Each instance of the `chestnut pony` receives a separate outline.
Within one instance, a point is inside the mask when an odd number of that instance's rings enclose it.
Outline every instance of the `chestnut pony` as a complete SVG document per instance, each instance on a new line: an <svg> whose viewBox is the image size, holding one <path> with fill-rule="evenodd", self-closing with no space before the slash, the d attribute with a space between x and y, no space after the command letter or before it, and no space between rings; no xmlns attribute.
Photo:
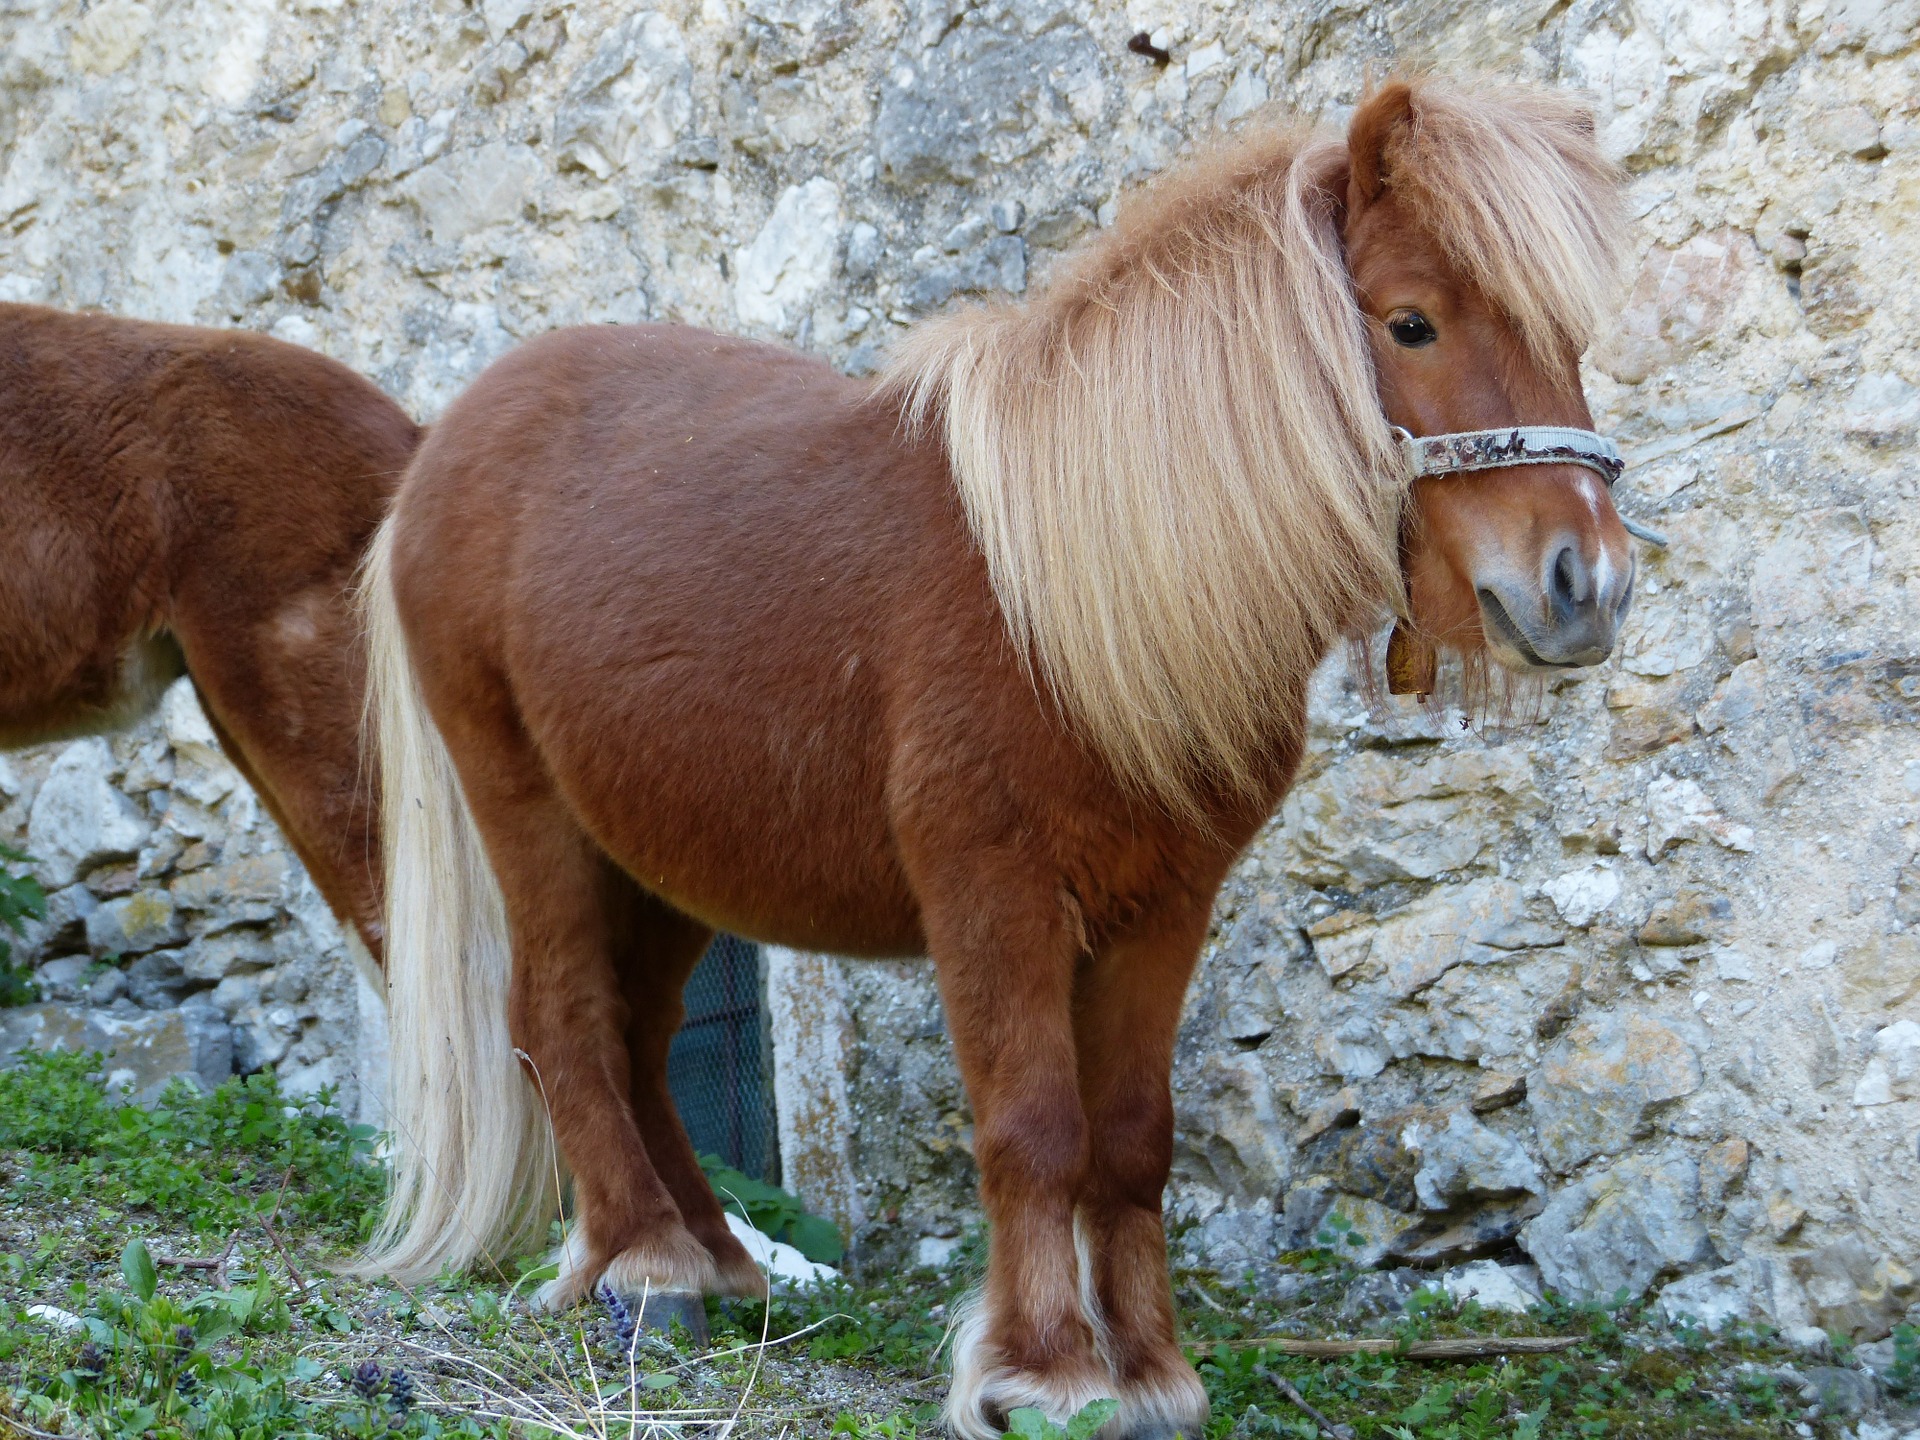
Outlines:
<svg viewBox="0 0 1920 1440"><path fill-rule="evenodd" d="M386 802L396 1182L368 1268L414 1279L538 1237L556 1208L546 1124L572 1177L573 1228L544 1299L564 1305L594 1288L757 1291L675 1116L664 1075L682 984L715 930L851 957L931 953L970 1101L992 1253L981 1299L956 1335L949 1422L965 1437L992 1435L1012 1406L1066 1416L1098 1397L1118 1398L1113 1435L1197 1435L1206 1396L1176 1344L1160 1205L1171 1154L1170 1058L1181 1004L1223 876L1283 796L1302 753L1309 674L1333 645L1398 609L1414 646L1446 645L1534 669L1604 656L1631 584L1628 540L1593 462L1531 455L1418 480L1393 425L1418 434L1543 425L1570 456L1597 449L1576 363L1606 301L1622 243L1617 179L1582 112L1554 96L1420 81L1385 84L1361 103L1346 139L1261 133L1168 176L1029 304L967 311L912 333L877 386L782 349L669 326L574 329L526 345L485 372L424 442L370 557L366 599Z"/></svg>
<svg viewBox="0 0 1920 1440"><path fill-rule="evenodd" d="M421 432L403 411L367 381L321 355L266 337L0 303L0 748L125 727L149 711L172 680L189 673L224 751L261 796L326 900L377 955L380 920L375 804L358 743L365 660L350 595L353 576Z"/></svg>

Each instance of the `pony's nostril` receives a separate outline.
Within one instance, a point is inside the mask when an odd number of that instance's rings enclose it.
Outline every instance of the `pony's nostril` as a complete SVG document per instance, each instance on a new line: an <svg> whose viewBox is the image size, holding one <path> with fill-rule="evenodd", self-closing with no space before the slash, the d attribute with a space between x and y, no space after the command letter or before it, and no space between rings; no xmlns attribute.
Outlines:
<svg viewBox="0 0 1920 1440"><path fill-rule="evenodd" d="M1561 619L1569 618L1591 599L1591 581L1575 547L1565 546L1555 555L1549 576L1548 592L1551 609L1555 617Z"/></svg>

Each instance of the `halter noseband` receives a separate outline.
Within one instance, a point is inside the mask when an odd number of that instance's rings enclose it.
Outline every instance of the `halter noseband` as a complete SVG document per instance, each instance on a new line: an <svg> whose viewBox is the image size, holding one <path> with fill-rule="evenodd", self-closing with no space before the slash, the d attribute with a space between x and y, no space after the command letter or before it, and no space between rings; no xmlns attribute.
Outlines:
<svg viewBox="0 0 1920 1440"><path fill-rule="evenodd" d="M1400 445L1413 478L1529 464L1576 464L1596 472L1610 488L1626 467L1620 451L1612 440L1588 430L1567 427L1523 426L1416 437L1397 425L1392 430Z"/></svg>

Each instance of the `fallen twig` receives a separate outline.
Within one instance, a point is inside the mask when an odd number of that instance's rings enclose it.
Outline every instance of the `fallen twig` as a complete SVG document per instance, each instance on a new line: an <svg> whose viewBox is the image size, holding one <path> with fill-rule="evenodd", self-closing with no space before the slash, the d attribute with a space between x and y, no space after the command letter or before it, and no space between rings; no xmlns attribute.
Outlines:
<svg viewBox="0 0 1920 1440"><path fill-rule="evenodd" d="M1474 1358L1512 1354L1539 1354L1560 1352L1581 1343L1582 1337L1527 1337L1467 1337L1405 1341L1388 1338L1371 1338L1347 1340L1315 1340L1268 1338L1236 1342L1237 1347L1275 1349L1287 1354L1309 1358L1332 1358L1361 1354L1392 1354L1403 1358L1436 1360Z"/></svg>
<svg viewBox="0 0 1920 1440"><path fill-rule="evenodd" d="M1356 1433L1352 1427L1334 1422L1310 1404L1298 1390L1287 1379L1263 1365L1256 1367L1256 1373L1271 1383L1284 1397L1310 1417L1321 1432L1335 1440L1355 1440Z"/></svg>
<svg viewBox="0 0 1920 1440"><path fill-rule="evenodd" d="M204 1270L212 1272L214 1287L219 1290L231 1288L227 1265L240 1233L237 1228L230 1236L220 1255L212 1259L194 1257L154 1256L156 1265L191 1270Z"/></svg>
<svg viewBox="0 0 1920 1440"><path fill-rule="evenodd" d="M297 1289L300 1299L303 1304L308 1300L307 1288L294 1263L288 1249L268 1219L262 1218L260 1222L261 1227L273 1243Z"/></svg>

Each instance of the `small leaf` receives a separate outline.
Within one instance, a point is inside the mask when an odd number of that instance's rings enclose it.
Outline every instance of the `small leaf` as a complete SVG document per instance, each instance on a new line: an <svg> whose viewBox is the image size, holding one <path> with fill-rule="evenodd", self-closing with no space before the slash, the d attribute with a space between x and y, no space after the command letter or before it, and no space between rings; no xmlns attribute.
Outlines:
<svg viewBox="0 0 1920 1440"><path fill-rule="evenodd" d="M136 1238L128 1242L121 1255L121 1271L131 1291L143 1301L151 1301L157 1287L157 1272L149 1251L143 1240Z"/></svg>
<svg viewBox="0 0 1920 1440"><path fill-rule="evenodd" d="M1069 1421L1065 1431L1070 1440L1090 1440L1118 1411L1120 1403L1117 1399L1103 1399L1090 1402Z"/></svg>
<svg viewBox="0 0 1920 1440"><path fill-rule="evenodd" d="M1008 1415L1007 1435L1021 1437L1025 1440L1056 1440L1064 1433L1049 1420L1041 1410L1033 1407L1021 1407L1012 1410Z"/></svg>
<svg viewBox="0 0 1920 1440"><path fill-rule="evenodd" d="M658 1391L669 1389L678 1384L679 1376L669 1373L651 1373L641 1378L640 1384L645 1390Z"/></svg>

